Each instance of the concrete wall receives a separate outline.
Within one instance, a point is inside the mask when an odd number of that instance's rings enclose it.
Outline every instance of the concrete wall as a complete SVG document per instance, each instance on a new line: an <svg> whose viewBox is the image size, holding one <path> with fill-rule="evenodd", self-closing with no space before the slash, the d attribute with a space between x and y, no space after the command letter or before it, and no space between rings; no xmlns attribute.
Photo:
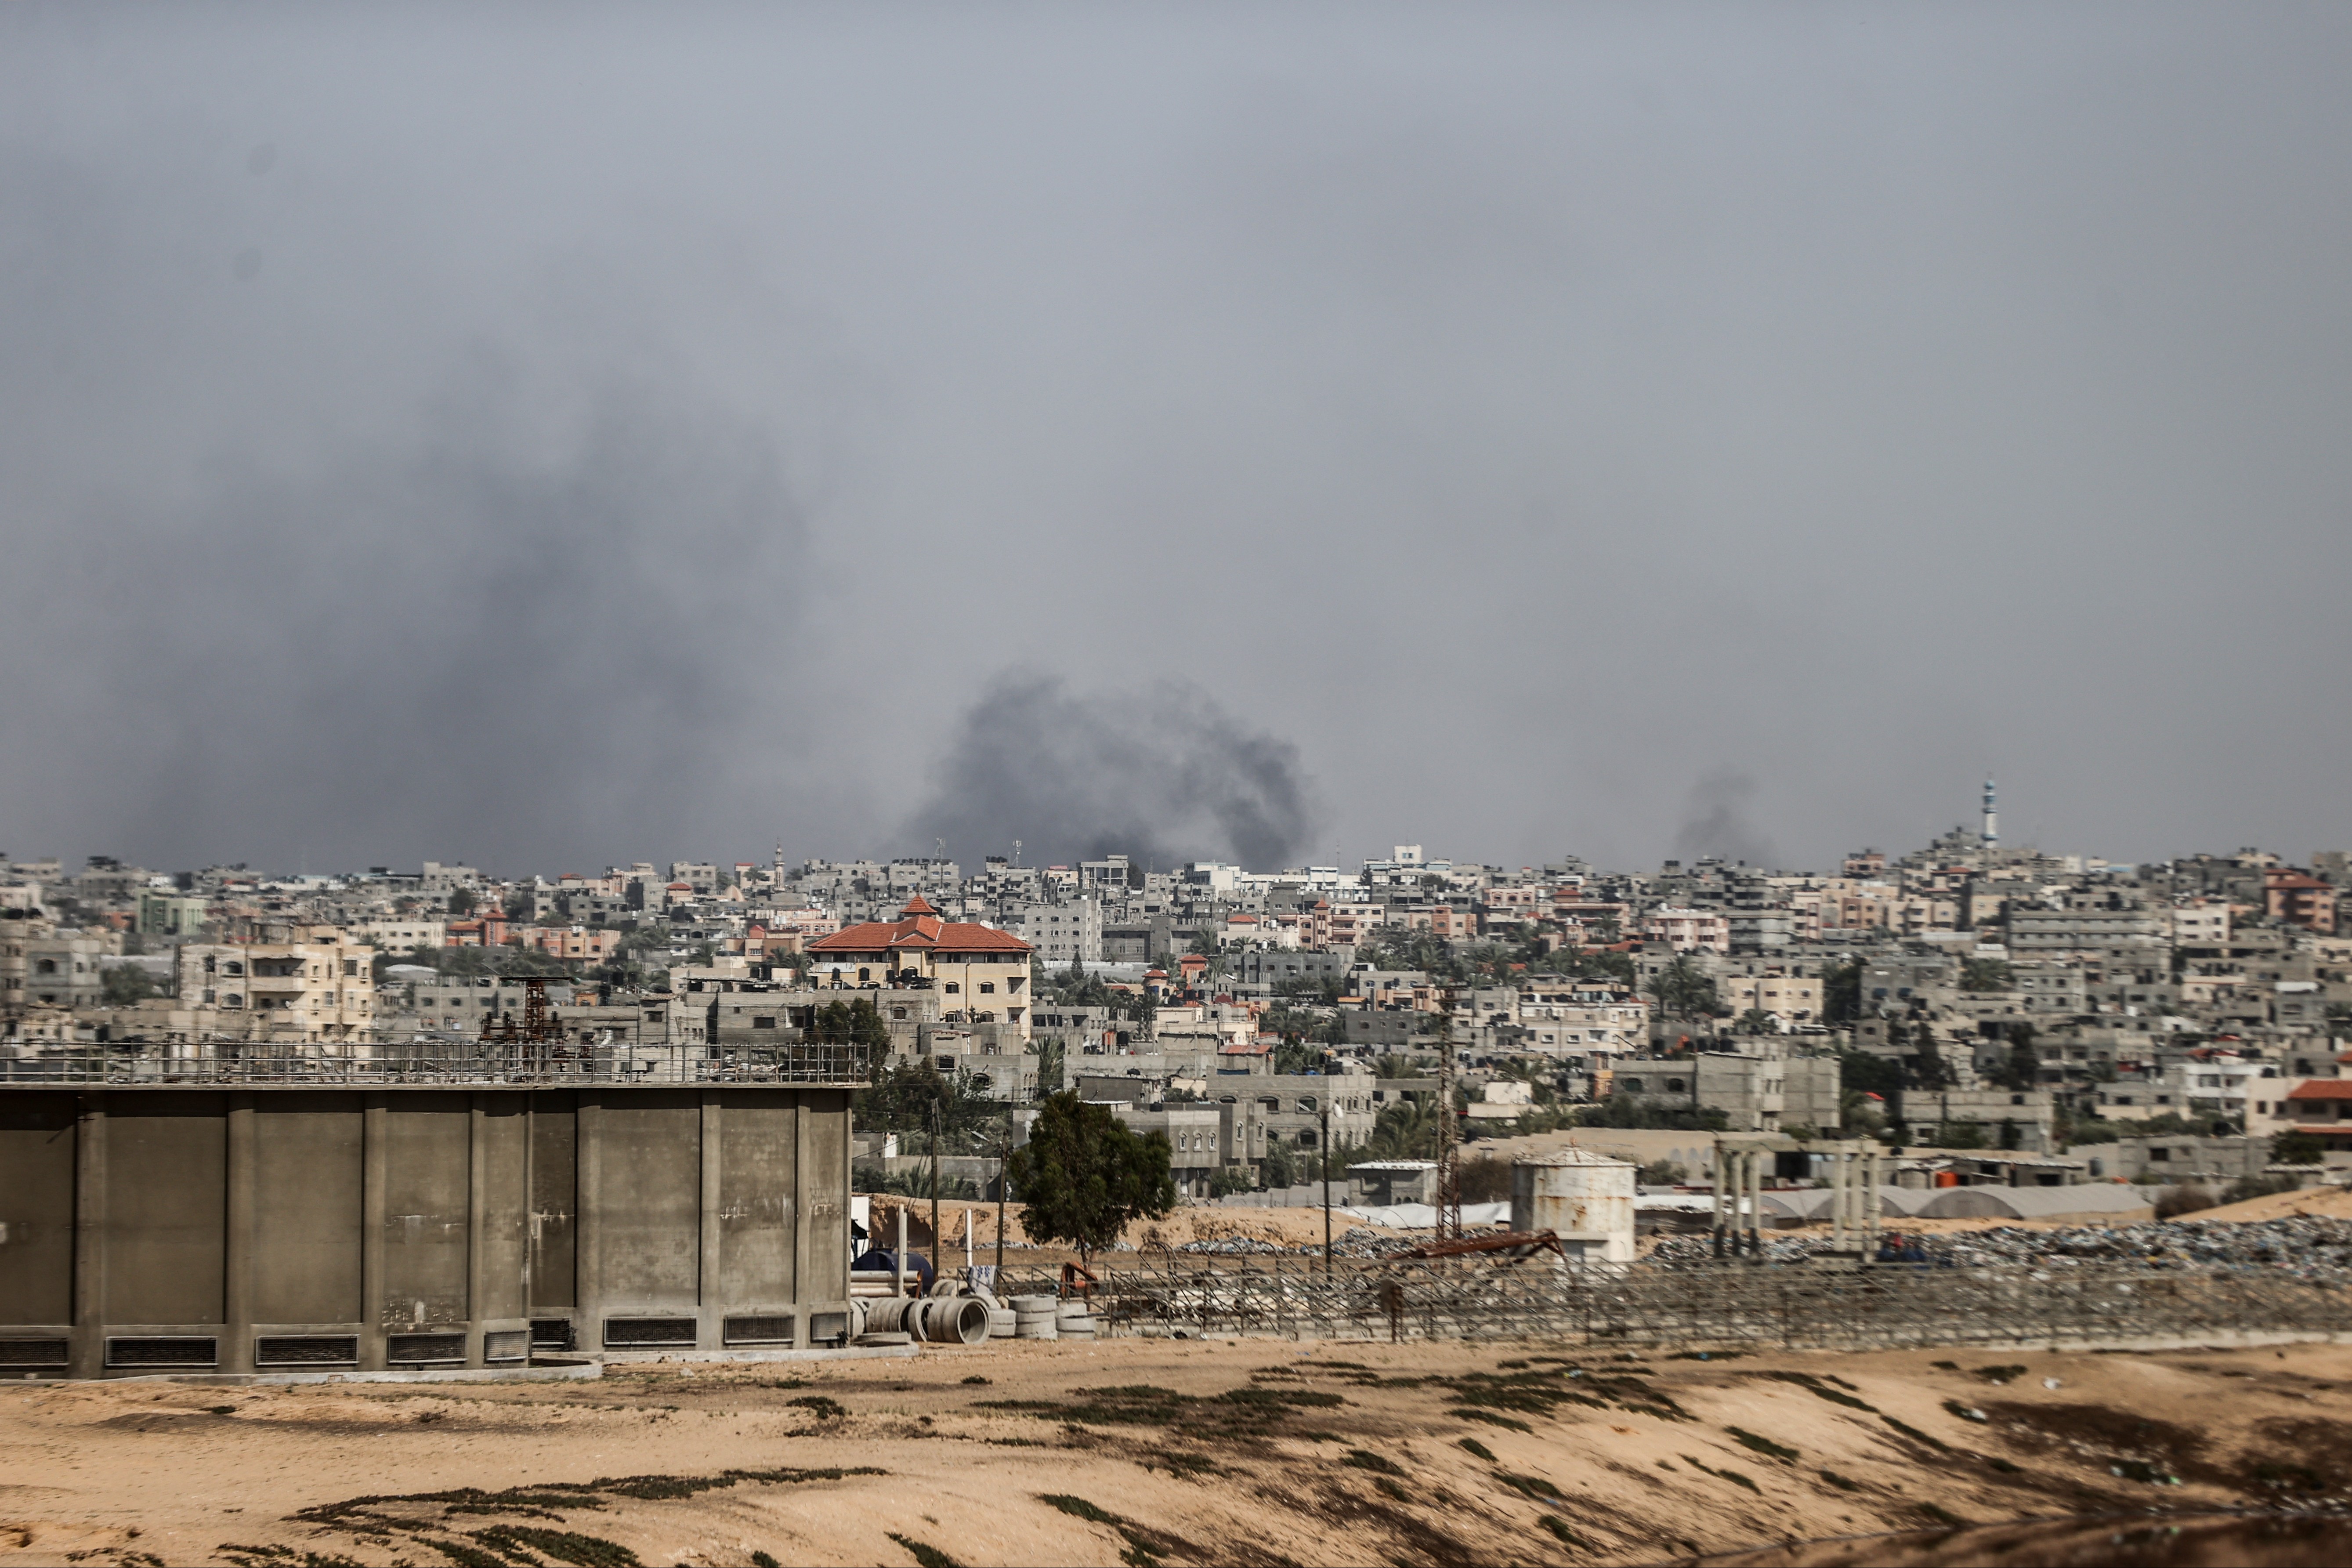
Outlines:
<svg viewBox="0 0 2352 1568"><path fill-rule="evenodd" d="M189 1090L0 1087L0 1376L121 1375L174 1369L259 1370L515 1364L534 1342L588 1351L808 1344L845 1331L847 1291L848 1091L782 1088Z"/></svg>

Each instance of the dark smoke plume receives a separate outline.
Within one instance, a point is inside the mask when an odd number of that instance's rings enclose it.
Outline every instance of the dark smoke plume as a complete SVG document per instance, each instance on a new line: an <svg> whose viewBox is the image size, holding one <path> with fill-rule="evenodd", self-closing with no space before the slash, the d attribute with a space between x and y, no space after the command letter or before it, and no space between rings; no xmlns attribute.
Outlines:
<svg viewBox="0 0 2352 1568"><path fill-rule="evenodd" d="M763 713L803 545L802 522L763 440L722 417L616 379L555 415L491 365L474 365L398 435L345 445L293 478L247 460L216 462L177 506L117 504L29 547L19 586L76 583L79 595L22 594L1 642L26 664L40 649L87 722L58 762L72 776L37 781L100 800L124 853L176 864L244 858L274 870L467 858L495 870L556 870L695 840ZM77 616L100 598L109 609L100 629Z"/></svg>
<svg viewBox="0 0 2352 1568"><path fill-rule="evenodd" d="M1311 790L1291 743L1248 731L1200 689L1169 682L1128 694L1072 694L1055 678L1032 673L1001 676L964 718L938 771L932 796L910 824L910 833L945 839L950 855L974 862L1022 840L1024 864L1069 863L1118 851L1164 868L1189 858L1219 858L1263 870L1288 866L1309 838Z"/></svg>
<svg viewBox="0 0 2352 1568"><path fill-rule="evenodd" d="M1747 817L1744 807L1757 787L1754 778L1731 767L1719 767L1704 775L1691 791L1684 821L1675 837L1676 855L1687 864L1710 855L1759 867L1770 865L1774 854L1769 838Z"/></svg>

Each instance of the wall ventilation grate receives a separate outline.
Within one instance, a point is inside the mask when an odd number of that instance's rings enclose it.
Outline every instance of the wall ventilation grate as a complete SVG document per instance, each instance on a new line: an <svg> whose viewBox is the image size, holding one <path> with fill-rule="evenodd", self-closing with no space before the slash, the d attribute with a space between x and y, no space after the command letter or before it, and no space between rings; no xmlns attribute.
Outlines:
<svg viewBox="0 0 2352 1568"><path fill-rule="evenodd" d="M390 1336L387 1342L387 1361L394 1364L411 1364L446 1363L462 1363L466 1360L467 1340L465 1333L413 1333Z"/></svg>
<svg viewBox="0 0 2352 1568"><path fill-rule="evenodd" d="M690 1318L615 1318L604 1320L604 1344L609 1348L659 1346L693 1346L697 1342L697 1321Z"/></svg>
<svg viewBox="0 0 2352 1568"><path fill-rule="evenodd" d="M38 1338L24 1337L20 1338L0 1338L0 1367L32 1367L62 1366L68 1363L68 1340L62 1337Z"/></svg>
<svg viewBox="0 0 2352 1568"><path fill-rule="evenodd" d="M148 1366L215 1366L217 1363L217 1340L210 1337L116 1337L107 1340L106 1363L110 1367Z"/></svg>
<svg viewBox="0 0 2352 1568"><path fill-rule="evenodd" d="M791 1344L794 1336L794 1318L790 1315L728 1317L724 1321L724 1342L728 1344Z"/></svg>
<svg viewBox="0 0 2352 1568"><path fill-rule="evenodd" d="M327 1365L355 1365L358 1361L358 1338L354 1335L257 1336L255 1357L257 1366Z"/></svg>

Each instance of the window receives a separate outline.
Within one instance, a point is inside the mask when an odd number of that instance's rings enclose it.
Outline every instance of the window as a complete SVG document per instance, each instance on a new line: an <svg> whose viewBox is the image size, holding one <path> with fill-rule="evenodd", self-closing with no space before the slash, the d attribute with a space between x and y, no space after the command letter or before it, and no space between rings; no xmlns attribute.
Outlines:
<svg viewBox="0 0 2352 1568"><path fill-rule="evenodd" d="M771 1016L754 1016L751 1020L751 1028L759 1030L773 1030L776 1026L776 1018Z"/></svg>
<svg viewBox="0 0 2352 1568"><path fill-rule="evenodd" d="M993 982L983 982L979 984L979 991L982 994L993 994L995 988Z"/></svg>
<svg viewBox="0 0 2352 1568"><path fill-rule="evenodd" d="M948 994L956 994L960 993L960 987L957 982L948 982L943 988Z"/></svg>
<svg viewBox="0 0 2352 1568"><path fill-rule="evenodd" d="M862 983L870 981L871 976L870 968L860 967L857 973L857 979Z"/></svg>

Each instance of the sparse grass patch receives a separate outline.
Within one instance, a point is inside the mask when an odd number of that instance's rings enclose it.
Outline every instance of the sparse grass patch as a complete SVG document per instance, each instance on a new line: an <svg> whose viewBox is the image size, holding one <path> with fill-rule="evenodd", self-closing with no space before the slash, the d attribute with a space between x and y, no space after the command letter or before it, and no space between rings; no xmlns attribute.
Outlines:
<svg viewBox="0 0 2352 1568"><path fill-rule="evenodd" d="M1727 1426L1726 1430L1742 1445L1751 1450L1783 1461L1794 1461L1799 1456L1799 1451L1736 1426Z"/></svg>
<svg viewBox="0 0 2352 1568"><path fill-rule="evenodd" d="M641 1568L640 1559L631 1550L614 1542L584 1534L520 1526L493 1526L487 1530L468 1532L472 1538L495 1550L515 1545L579 1568Z"/></svg>
<svg viewBox="0 0 2352 1568"><path fill-rule="evenodd" d="M1532 1499L1545 1501L1559 1500L1561 1495L1557 1488L1548 1479L1496 1470L1495 1479L1510 1489Z"/></svg>
<svg viewBox="0 0 2352 1568"><path fill-rule="evenodd" d="M1939 1450L1948 1451L1948 1446L1934 1436L1909 1425L1894 1416L1881 1413L1882 1421L1902 1435Z"/></svg>
<svg viewBox="0 0 2352 1568"><path fill-rule="evenodd" d="M1715 1361L1727 1361L1740 1359L1748 1352L1734 1351L1686 1351L1673 1353L1666 1358L1670 1360L1705 1362Z"/></svg>
<svg viewBox="0 0 2352 1568"><path fill-rule="evenodd" d="M1848 1394L1825 1385L1821 1379L1808 1373L1788 1371L1769 1371L1760 1374L1768 1378L1798 1386L1830 1403L1874 1414L1879 1414L1875 1407Z"/></svg>
<svg viewBox="0 0 2352 1568"><path fill-rule="evenodd" d="M1491 1411L1457 1405L1451 1408L1450 1413L1461 1418L1470 1419L1531 1435L1534 1430L1528 1424Z"/></svg>
<svg viewBox="0 0 2352 1568"><path fill-rule="evenodd" d="M1340 1459L1343 1464L1383 1475L1400 1477L1407 1473L1402 1468L1382 1456L1363 1449L1351 1449Z"/></svg>
<svg viewBox="0 0 2352 1568"><path fill-rule="evenodd" d="M788 1407L807 1408L819 1421L833 1421L845 1418L848 1413L845 1407L832 1398L821 1394L793 1398L785 1402Z"/></svg>
<svg viewBox="0 0 2352 1568"><path fill-rule="evenodd" d="M751 1568L782 1568L778 1560L771 1554L762 1550L754 1550L751 1555Z"/></svg>
<svg viewBox="0 0 2352 1568"><path fill-rule="evenodd" d="M965 1377L961 1381L962 1384L969 1386L986 1386L991 1384L992 1380L985 1375L975 1374Z"/></svg>
<svg viewBox="0 0 2352 1568"><path fill-rule="evenodd" d="M1410 1501L1409 1495L1398 1481L1387 1476L1374 1476L1374 1485L1380 1490L1396 1501Z"/></svg>
<svg viewBox="0 0 2352 1568"><path fill-rule="evenodd" d="M1742 1473L1733 1470L1710 1467L1693 1457L1685 1454L1681 1457L1685 1462L1703 1473L1742 1486L1752 1492L1760 1495L1760 1489L1752 1479Z"/></svg>
<svg viewBox="0 0 2352 1568"><path fill-rule="evenodd" d="M1555 1515L1546 1513L1539 1518L1541 1524L1564 1544L1588 1551L1599 1551L1597 1544L1576 1531Z"/></svg>
<svg viewBox="0 0 2352 1568"><path fill-rule="evenodd" d="M1825 1468L1820 1472L1822 1479L1840 1490L1855 1493L1861 1489L1855 1482L1832 1470Z"/></svg>
<svg viewBox="0 0 2352 1568"><path fill-rule="evenodd" d="M2025 1364L1994 1365L1974 1368L1970 1375L1990 1384L2005 1384L2027 1373L2029 1369Z"/></svg>
<svg viewBox="0 0 2352 1568"><path fill-rule="evenodd" d="M1497 1463L1496 1455L1484 1444L1473 1437L1465 1437L1457 1440L1459 1447L1475 1457L1489 1463Z"/></svg>
<svg viewBox="0 0 2352 1568"><path fill-rule="evenodd" d="M891 1531L887 1536L913 1556L920 1568L962 1568L961 1563L936 1547Z"/></svg>
<svg viewBox="0 0 2352 1568"><path fill-rule="evenodd" d="M1916 1505L1918 1511L1939 1524L1955 1528L1965 1528L1969 1522L1931 1502L1921 1502Z"/></svg>
<svg viewBox="0 0 2352 1568"><path fill-rule="evenodd" d="M1949 1414L1961 1420L1979 1424L1986 1424L1989 1419L1984 1412L1964 1405L1957 1400L1948 1399L1942 1402L1942 1407Z"/></svg>

